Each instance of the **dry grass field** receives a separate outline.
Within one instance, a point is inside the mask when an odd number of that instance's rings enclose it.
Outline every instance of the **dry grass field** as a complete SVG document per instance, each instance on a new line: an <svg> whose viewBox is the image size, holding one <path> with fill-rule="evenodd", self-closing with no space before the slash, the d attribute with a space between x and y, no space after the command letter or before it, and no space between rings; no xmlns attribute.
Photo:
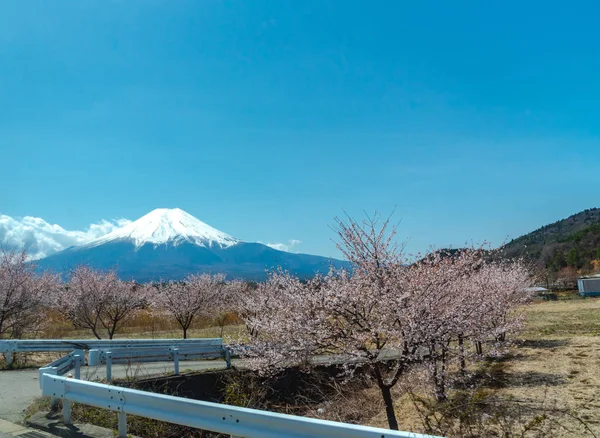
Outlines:
<svg viewBox="0 0 600 438"><path fill-rule="evenodd" d="M526 321L524 330L515 341L510 354L501 360L480 365L487 382L481 385L480 395L514 405L517 412L524 406L531 407L536 414L524 413L519 426L513 427L517 433L504 436L548 436L563 437L600 436L600 299L574 299L570 296L558 301L536 302L525 307ZM410 381L398 389L397 410L401 430L424 431L423 417L418 413L415 405L404 391L411 388ZM382 427L386 425L385 416L381 413L372 418L370 424ZM539 420L545 422L550 431L541 432L532 425ZM499 431L495 436L503 436Z"/></svg>
<svg viewBox="0 0 600 438"><path fill-rule="evenodd" d="M174 318L166 315L155 314L147 310L143 310L138 312L121 327L115 335L115 339L136 338L147 339L182 338L182 331ZM226 314L217 318L198 317L193 322L188 331L188 337L192 338L196 337L200 338L238 336L242 328L240 320L233 314ZM45 317L46 321L42 326L40 332L36 334L35 338L48 339L89 339L93 338L91 330L74 328L71 322L56 312L49 312ZM106 337L106 330L99 328L100 336Z"/></svg>
<svg viewBox="0 0 600 438"><path fill-rule="evenodd" d="M500 390L501 394L519 399L535 402L545 401L548 406L555 403L557 407L567 410L585 421L590 428L596 435L600 436L600 299L581 299L577 300L538 303L527 307L526 329L522 335L522 340L506 367L506 386ZM584 436L578 421L572 420L565 423L571 427L572 432L565 431L564 436Z"/></svg>

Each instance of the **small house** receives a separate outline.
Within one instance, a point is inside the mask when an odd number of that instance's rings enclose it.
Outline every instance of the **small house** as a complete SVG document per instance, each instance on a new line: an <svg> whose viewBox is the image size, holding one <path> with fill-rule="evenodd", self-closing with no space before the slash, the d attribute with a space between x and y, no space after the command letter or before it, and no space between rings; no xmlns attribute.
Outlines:
<svg viewBox="0 0 600 438"><path fill-rule="evenodd" d="M600 296L600 276L596 276L594 277L585 277L578 279L578 286L579 294L584 297L595 296Z"/></svg>

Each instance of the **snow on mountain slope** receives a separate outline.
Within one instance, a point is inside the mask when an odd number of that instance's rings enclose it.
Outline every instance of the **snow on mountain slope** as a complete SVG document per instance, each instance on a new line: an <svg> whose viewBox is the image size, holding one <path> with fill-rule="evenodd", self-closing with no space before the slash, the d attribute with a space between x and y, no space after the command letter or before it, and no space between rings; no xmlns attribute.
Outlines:
<svg viewBox="0 0 600 438"><path fill-rule="evenodd" d="M53 271L67 278L70 271L78 266L87 265L100 270L114 270L123 279L141 282L179 280L192 273L222 273L231 278L238 278L250 281L264 281L268 272L280 267L303 279L313 278L316 273L326 274L331 266L349 268L349 263L324 257L280 251L259 243L243 242L213 228L179 209L157 209L135 221L81 246L74 246L36 261L38 271Z"/></svg>
<svg viewBox="0 0 600 438"><path fill-rule="evenodd" d="M137 247L149 244L159 245L168 243L175 246L185 242L209 248L215 246L222 248L226 248L241 242L239 240L220 231L197 219L179 208L172 209L160 208L154 210L137 220L123 227L90 242L82 247L95 247L109 242L124 241L132 242Z"/></svg>

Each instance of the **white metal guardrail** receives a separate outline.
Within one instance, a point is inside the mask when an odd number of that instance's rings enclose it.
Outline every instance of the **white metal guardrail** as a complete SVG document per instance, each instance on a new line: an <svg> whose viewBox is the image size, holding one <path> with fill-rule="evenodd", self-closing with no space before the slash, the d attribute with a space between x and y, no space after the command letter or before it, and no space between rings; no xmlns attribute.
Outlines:
<svg viewBox="0 0 600 438"><path fill-rule="evenodd" d="M76 350L61 358L56 360L42 368L39 368L39 384L41 389L42 387L44 374L55 375L61 376L74 369L75 371L75 378L80 380L80 367L85 364L85 352L82 350Z"/></svg>
<svg viewBox="0 0 600 438"><path fill-rule="evenodd" d="M206 402L119 387L44 374L42 378L43 395L63 399L63 419L66 424L71 424L71 401L113 411L118 413L118 436L123 438L127 437L127 423L126 416L129 414L240 437L251 438L307 438L311 437L336 438L390 438L394 437L411 438L432 438L425 435L321 420Z"/></svg>
<svg viewBox="0 0 600 438"><path fill-rule="evenodd" d="M199 344L195 345L191 345L148 347L114 348L102 350L98 349L93 349L89 351L89 355L88 362L90 366L106 365L106 380L110 382L112 379L112 364L125 363L129 364L134 363L174 361L174 373L179 375L179 360L201 360L221 358L225 359L227 368L231 367L230 349L219 344L211 344L207 345Z"/></svg>
<svg viewBox="0 0 600 438"><path fill-rule="evenodd" d="M18 352L70 352L76 349L86 350L95 349L125 348L130 347L157 347L161 346L166 347L174 347L194 345L222 345L222 338L196 338L194 339L135 339L103 340L81 339L39 340L0 340L0 354L4 352L8 366L12 363L13 353Z"/></svg>

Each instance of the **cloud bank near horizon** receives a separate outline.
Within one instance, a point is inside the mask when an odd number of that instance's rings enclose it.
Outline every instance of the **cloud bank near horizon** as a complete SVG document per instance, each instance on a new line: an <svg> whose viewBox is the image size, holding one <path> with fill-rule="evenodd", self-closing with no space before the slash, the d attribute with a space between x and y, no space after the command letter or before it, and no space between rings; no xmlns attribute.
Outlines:
<svg viewBox="0 0 600 438"><path fill-rule="evenodd" d="M293 252L297 253L296 247L302 243L300 240L295 239L291 239L286 243L266 243L265 245L277 250L282 251L289 252ZM257 243L261 243L263 242L259 242Z"/></svg>
<svg viewBox="0 0 600 438"><path fill-rule="evenodd" d="M50 255L72 246L81 245L111 232L131 222L127 219L105 220L91 224L84 231L74 230L76 231L66 230L57 224L51 224L40 218L28 216L21 218L14 218L10 216L0 214L0 247L6 250L26 251L29 259L36 260Z"/></svg>

